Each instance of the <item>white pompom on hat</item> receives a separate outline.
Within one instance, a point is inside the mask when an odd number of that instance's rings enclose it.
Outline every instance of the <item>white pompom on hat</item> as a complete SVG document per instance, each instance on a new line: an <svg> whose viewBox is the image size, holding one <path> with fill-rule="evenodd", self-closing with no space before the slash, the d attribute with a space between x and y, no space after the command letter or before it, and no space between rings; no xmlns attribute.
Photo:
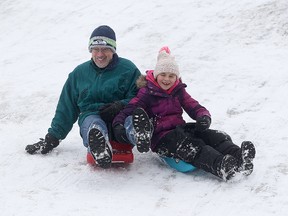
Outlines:
<svg viewBox="0 0 288 216"><path fill-rule="evenodd" d="M157 62L153 73L154 75L155 80L156 78L160 73L169 72L175 74L179 80L180 74L178 65L175 60L175 57L171 55L171 53L170 49L166 46L160 49L157 59Z"/></svg>

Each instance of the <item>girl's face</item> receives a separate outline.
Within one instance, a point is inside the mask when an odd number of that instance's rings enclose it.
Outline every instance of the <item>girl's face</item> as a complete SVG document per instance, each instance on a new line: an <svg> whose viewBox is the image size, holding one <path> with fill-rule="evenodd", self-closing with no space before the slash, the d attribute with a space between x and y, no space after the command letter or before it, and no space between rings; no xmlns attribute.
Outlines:
<svg viewBox="0 0 288 216"><path fill-rule="evenodd" d="M159 84L162 89L167 90L173 86L177 79L177 77L174 73L166 72L162 72L164 73L160 73L156 78L157 83Z"/></svg>

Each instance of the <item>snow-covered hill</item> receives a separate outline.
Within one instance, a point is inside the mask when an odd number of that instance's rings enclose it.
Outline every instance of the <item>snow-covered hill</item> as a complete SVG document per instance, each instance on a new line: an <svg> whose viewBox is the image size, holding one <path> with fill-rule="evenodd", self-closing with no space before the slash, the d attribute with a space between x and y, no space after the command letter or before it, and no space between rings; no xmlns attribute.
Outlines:
<svg viewBox="0 0 288 216"><path fill-rule="evenodd" d="M78 0L5 0L0 2L0 144L0 208L2 216L35 215L72 216L109 215L142 216L166 215L207 216L272 215L283 216L287 214L288 206L287 189L288 173L287 127L288 121L287 111L288 101L288 0L183 0L179 1L165 0L154 1L112 0L108 1ZM257 150L254 173L247 178L240 178L230 183L226 183L209 174L199 171L188 174L179 173L165 166L152 153L140 154L135 151L135 163L128 167L105 170L97 170L87 165L85 159L86 149L82 146L77 124L57 149L48 155L27 155L24 150L25 146L34 142L45 135L52 119L60 92L68 74L79 64L91 58L87 48L89 35L99 24L109 24L117 33L118 55L130 59L138 66L142 73L147 69L153 69L156 62L157 52L161 46L168 45L179 62L183 81L188 84L188 92L210 110L213 119L212 128L223 130L230 134L236 143L240 144L244 140L251 140L255 143Z"/></svg>

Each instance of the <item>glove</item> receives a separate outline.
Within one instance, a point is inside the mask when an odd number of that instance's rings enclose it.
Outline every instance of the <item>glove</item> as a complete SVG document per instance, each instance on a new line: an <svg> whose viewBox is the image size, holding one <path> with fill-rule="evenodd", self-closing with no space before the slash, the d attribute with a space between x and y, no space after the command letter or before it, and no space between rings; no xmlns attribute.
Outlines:
<svg viewBox="0 0 288 216"><path fill-rule="evenodd" d="M209 116L203 115L205 116L198 117L196 120L196 128L195 126L196 131L200 131L201 132L207 130L210 126L211 122L211 118Z"/></svg>
<svg viewBox="0 0 288 216"><path fill-rule="evenodd" d="M51 150L59 145L59 140L50 134L48 133L45 137L45 139L41 138L40 137L40 141L34 144L28 145L26 146L25 150L30 154L38 153L40 152L42 154L46 154L51 151Z"/></svg>
<svg viewBox="0 0 288 216"><path fill-rule="evenodd" d="M99 112L100 116L104 122L105 120L106 124L108 122L112 122L114 118L124 107L124 105L119 101L117 101L113 103L109 103L101 107L100 106Z"/></svg>
<svg viewBox="0 0 288 216"><path fill-rule="evenodd" d="M128 139L126 134L126 130L122 124L117 124L117 125L113 127L114 136L116 140L120 143L130 143Z"/></svg>

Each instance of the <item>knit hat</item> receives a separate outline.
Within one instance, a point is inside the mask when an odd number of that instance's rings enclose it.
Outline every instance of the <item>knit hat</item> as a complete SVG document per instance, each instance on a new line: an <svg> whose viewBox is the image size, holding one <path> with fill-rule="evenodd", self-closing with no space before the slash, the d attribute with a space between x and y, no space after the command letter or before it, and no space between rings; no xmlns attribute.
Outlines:
<svg viewBox="0 0 288 216"><path fill-rule="evenodd" d="M160 49L157 59L157 61L154 72L153 72L155 80L160 73L166 72L169 72L174 74L179 78L180 76L178 64L176 62L174 56L172 56L169 48L165 46Z"/></svg>
<svg viewBox="0 0 288 216"><path fill-rule="evenodd" d="M115 33L113 29L106 25L102 25L98 27L97 27L92 33L90 37L89 44L88 48L91 53L94 47L107 47L111 49L115 54L116 50L116 37Z"/></svg>

